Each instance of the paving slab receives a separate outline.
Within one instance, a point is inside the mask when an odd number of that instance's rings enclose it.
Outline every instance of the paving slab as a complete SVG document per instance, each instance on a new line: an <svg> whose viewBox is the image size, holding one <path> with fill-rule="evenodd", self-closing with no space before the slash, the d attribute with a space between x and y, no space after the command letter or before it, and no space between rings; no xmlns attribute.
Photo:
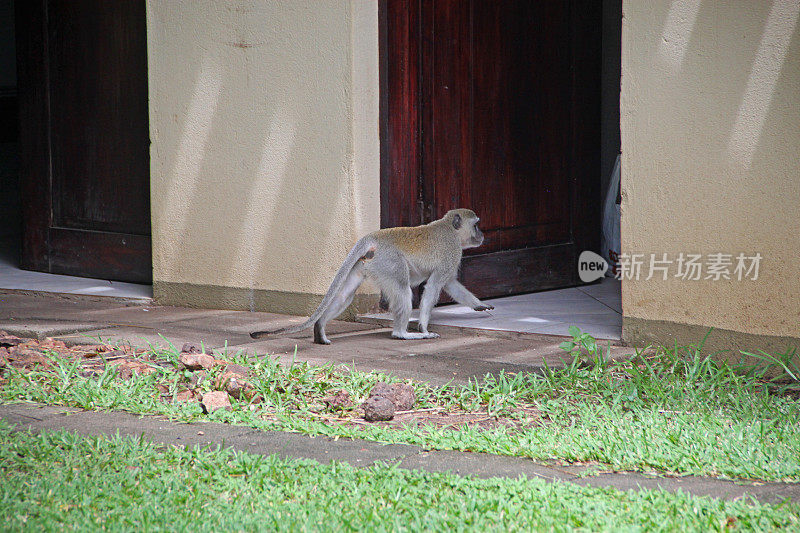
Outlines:
<svg viewBox="0 0 800 533"><path fill-rule="evenodd" d="M204 309L185 308L170 306L160 306L150 304L102 309L87 310L81 313L81 317L107 325L125 325L134 324L138 326L149 326L160 327L168 324L172 324L199 319L207 319L227 315L238 315L233 311Z"/></svg>
<svg viewBox="0 0 800 533"><path fill-rule="evenodd" d="M660 489L674 492L678 490L700 496L709 496L726 500L734 500L749 496L766 503L779 503L787 499L800 502L800 483L739 483L731 481L693 476L669 477L655 477L632 472L606 473L585 477L578 476L587 470L585 466L573 467L558 467L539 464L531 460L479 453L466 453L451 451L428 451L403 459L398 465L403 468L424 470L431 472L450 472L461 475L471 475L483 478L502 477L512 478L522 476L550 481L558 480L573 482L582 486L613 487L622 490Z"/></svg>
<svg viewBox="0 0 800 533"><path fill-rule="evenodd" d="M108 297L102 297L41 292L0 289L0 319L21 319L25 318L48 319L80 319L78 315L95 310L106 310L143 305L143 301Z"/></svg>
<svg viewBox="0 0 800 533"><path fill-rule="evenodd" d="M0 331L4 331L9 334L21 337L42 340L48 337L73 336L77 337L84 336L86 332L96 330L101 324L95 323L69 320L35 319L24 320L26 321L14 320L0 320Z"/></svg>
<svg viewBox="0 0 800 533"><path fill-rule="evenodd" d="M0 404L0 418L17 425L17 429L35 431L64 430L84 435L114 435L142 437L154 443L184 446L220 446L262 455L278 454L283 457L313 459L322 463L345 462L357 467L366 467L377 462L397 464L400 468L430 472L448 472L463 476L516 478L523 476L542 479L548 482L561 481L596 487L609 487L622 490L660 489L672 492L681 491L700 496L708 496L728 500L750 497L765 503L780 503L786 500L800 501L800 483L736 483L729 481L691 476L681 477L651 477L636 473L617 473L588 477L578 477L578 470L539 464L529 459L468 452L446 451L426 451L417 446L398 444L384 444L356 439L317 437L288 432L255 430L251 428L211 422L185 423L171 421L159 416L140 415L119 411L85 411L71 408L47 406L32 403Z"/></svg>
<svg viewBox="0 0 800 533"><path fill-rule="evenodd" d="M443 450L445 451L427 451L405 458L398 463L400 467L412 470L422 470L430 472L449 472L459 475L470 475L482 478L491 478L496 477L515 478L524 476L530 479L538 478L550 481L560 480L567 481L574 479L574 475L562 470L537 463L528 459L505 456L498 456L482 453L469 453Z"/></svg>
<svg viewBox="0 0 800 533"><path fill-rule="evenodd" d="M646 476L636 473L609 473L591 477L586 477L573 480L575 483L586 486L603 487L612 486L620 490L661 489L673 492L681 491L698 496L708 496L725 500L734 500L746 497L752 497L761 502L777 504L785 500L800 501L800 483L756 483L738 482L693 476L671 477L662 477Z"/></svg>
<svg viewBox="0 0 800 533"><path fill-rule="evenodd" d="M33 429L35 425L42 423L45 420L63 415L78 413L83 411L82 409L59 406L51 406L29 403L16 403L14 404L0 404L0 417L12 424L18 425L26 429Z"/></svg>
<svg viewBox="0 0 800 533"><path fill-rule="evenodd" d="M297 458L312 459L324 464L334 461L345 462L358 467L366 467L378 462L394 462L419 453L421 449L416 446L401 444L382 444L369 441L345 439L338 439L322 436L308 436L295 433L272 431L254 431L231 439L225 443L237 450L264 455L277 454L285 458Z"/></svg>

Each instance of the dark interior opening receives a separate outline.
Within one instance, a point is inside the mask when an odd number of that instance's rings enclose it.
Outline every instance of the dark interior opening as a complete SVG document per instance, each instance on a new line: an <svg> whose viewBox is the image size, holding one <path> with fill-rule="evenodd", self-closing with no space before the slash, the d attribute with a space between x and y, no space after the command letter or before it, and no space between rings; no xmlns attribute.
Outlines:
<svg viewBox="0 0 800 533"><path fill-rule="evenodd" d="M616 158L620 151L620 92L621 70L621 40L622 0L604 0L602 11L602 51L601 84L601 131L600 135L601 143L600 165L601 171L601 202L605 195Z"/></svg>
<svg viewBox="0 0 800 533"><path fill-rule="evenodd" d="M14 8L15 0L0 0L0 264L10 264L18 268L22 233L21 200L19 169L19 117L18 108Z"/></svg>

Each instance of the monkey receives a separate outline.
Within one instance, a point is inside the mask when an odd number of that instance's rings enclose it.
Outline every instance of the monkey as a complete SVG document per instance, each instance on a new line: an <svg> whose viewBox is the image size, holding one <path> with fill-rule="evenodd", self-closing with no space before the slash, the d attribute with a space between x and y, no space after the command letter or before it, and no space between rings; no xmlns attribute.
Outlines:
<svg viewBox="0 0 800 533"><path fill-rule="evenodd" d="M438 334L428 331L430 313L443 290L459 303L478 311L492 310L493 306L483 303L461 284L456 278L463 250L480 246L485 239L478 225L480 218L470 209L455 209L447 212L442 218L421 226L387 228L378 230L363 237L353 246L334 278L321 303L311 316L302 324L272 331L251 332L252 339L280 333L295 333L313 326L315 344L331 344L324 330L327 323L342 313L352 303L356 290L369 277L379 286L393 316L393 328L391 336L396 339L426 339L439 338ZM424 282L425 286L420 302L418 332L407 331L412 307L412 289Z"/></svg>

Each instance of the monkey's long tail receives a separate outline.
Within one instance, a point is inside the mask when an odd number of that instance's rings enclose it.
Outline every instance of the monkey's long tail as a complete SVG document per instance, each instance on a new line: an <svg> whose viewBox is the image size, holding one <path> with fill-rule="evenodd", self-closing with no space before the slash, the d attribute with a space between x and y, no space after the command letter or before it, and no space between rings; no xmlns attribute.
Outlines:
<svg viewBox="0 0 800 533"><path fill-rule="evenodd" d="M269 335L295 333L311 327L319 319L338 293L342 285L351 271L358 261L365 257L369 258L374 253L376 246L372 240L367 238L361 238L350 251L342 264L322 301L312 315L304 322L298 325L267 331L256 331L251 333L250 336L255 339L262 338Z"/></svg>

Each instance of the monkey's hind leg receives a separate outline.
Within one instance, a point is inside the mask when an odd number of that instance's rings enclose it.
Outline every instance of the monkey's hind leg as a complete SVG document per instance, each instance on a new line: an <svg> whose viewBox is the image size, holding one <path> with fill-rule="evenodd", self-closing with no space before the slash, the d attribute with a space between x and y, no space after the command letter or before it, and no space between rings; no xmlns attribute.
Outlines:
<svg viewBox="0 0 800 533"><path fill-rule="evenodd" d="M345 280L339 292L328 307L314 325L314 342L318 344L331 344L330 339L326 336L325 329L326 324L337 317L352 303L356 291L365 279L365 274L363 268L363 263L359 262L352 269Z"/></svg>

